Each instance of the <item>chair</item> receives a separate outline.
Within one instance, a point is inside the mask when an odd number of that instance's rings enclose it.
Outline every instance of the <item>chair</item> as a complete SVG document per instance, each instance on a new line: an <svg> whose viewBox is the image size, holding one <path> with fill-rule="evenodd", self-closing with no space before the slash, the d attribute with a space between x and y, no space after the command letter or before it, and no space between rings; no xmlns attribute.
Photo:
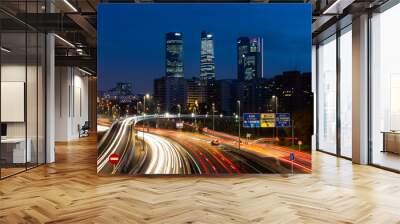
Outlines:
<svg viewBox="0 0 400 224"><path fill-rule="evenodd" d="M90 125L89 121L85 121L85 122L80 128L80 125L78 125L79 133L79 138L84 137L90 136L89 135Z"/></svg>

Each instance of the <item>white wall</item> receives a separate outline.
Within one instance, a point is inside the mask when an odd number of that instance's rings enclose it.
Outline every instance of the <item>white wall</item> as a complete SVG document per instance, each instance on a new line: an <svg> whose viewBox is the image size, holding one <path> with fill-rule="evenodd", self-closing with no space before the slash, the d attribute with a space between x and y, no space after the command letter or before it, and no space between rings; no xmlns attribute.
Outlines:
<svg viewBox="0 0 400 224"><path fill-rule="evenodd" d="M1 81L6 82L22 82L26 83L26 72L28 72L27 102L27 108L28 130L32 127L32 130L36 130L36 126L37 114L31 112L36 110L37 104L36 93L36 89L37 81L30 76L34 73L36 78L36 66L28 66L26 68L24 63L23 65L17 64L5 64L1 66ZM7 133L9 137L25 137L25 122L7 122L8 126L7 129ZM3 110L7 110L9 108L0 108Z"/></svg>
<svg viewBox="0 0 400 224"><path fill-rule="evenodd" d="M24 65L14 64L11 64L7 65L2 65L1 68L1 81L12 81L25 82L26 68L24 63ZM7 137L25 137L25 123L23 122L9 122L11 123L7 123ZM1 108L1 110L7 110L7 108Z"/></svg>
<svg viewBox="0 0 400 224"><path fill-rule="evenodd" d="M25 106L25 101L20 112L24 114L26 113L27 119L21 122L5 122L7 125L7 138L25 138L26 135L29 140L30 146L32 153L32 162L37 162L36 159L39 159L38 163L44 163L44 153L45 148L44 135L45 133L44 128L45 124L44 117L44 86L42 68L40 67L28 65L17 63L4 63L1 67L1 82L22 82L26 84L26 108ZM13 113L12 108L8 107L2 107L1 109L3 113ZM21 90L21 94L24 94L24 90ZM2 96L3 98L8 96Z"/></svg>
<svg viewBox="0 0 400 224"><path fill-rule="evenodd" d="M55 98L55 141L67 141L79 138L78 125L83 125L85 121L88 121L88 78L76 68L68 67L56 67Z"/></svg>

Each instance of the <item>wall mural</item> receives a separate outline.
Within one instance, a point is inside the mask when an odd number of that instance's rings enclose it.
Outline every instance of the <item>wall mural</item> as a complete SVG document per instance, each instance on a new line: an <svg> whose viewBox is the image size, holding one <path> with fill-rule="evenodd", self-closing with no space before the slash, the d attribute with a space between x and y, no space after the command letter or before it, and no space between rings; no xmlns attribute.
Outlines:
<svg viewBox="0 0 400 224"><path fill-rule="evenodd" d="M216 175L257 173L270 174L311 173L311 138L313 131L313 96L311 90L311 4L222 4L100 4L98 11L98 147L97 170L99 175Z"/></svg>

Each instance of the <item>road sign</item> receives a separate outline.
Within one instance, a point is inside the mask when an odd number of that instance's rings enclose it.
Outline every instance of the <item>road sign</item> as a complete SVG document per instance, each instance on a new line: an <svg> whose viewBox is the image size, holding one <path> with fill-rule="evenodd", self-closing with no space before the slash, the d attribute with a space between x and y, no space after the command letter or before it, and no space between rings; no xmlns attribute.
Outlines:
<svg viewBox="0 0 400 224"><path fill-rule="evenodd" d="M114 154L110 155L109 160L109 162L113 165L119 164L118 163L120 159L120 155L116 153L112 153Z"/></svg>
<svg viewBox="0 0 400 224"><path fill-rule="evenodd" d="M293 164L295 159L295 155L292 151L290 154L291 168L292 175L294 173Z"/></svg>
<svg viewBox="0 0 400 224"><path fill-rule="evenodd" d="M260 126L263 128L271 128L275 127L276 120L275 117L275 113L261 113L260 116Z"/></svg>
<svg viewBox="0 0 400 224"><path fill-rule="evenodd" d="M276 113L276 127L289 127L291 126L290 121L290 114L288 113Z"/></svg>
<svg viewBox="0 0 400 224"><path fill-rule="evenodd" d="M295 155L292 151L290 154L290 161L294 161L295 159Z"/></svg>
<svg viewBox="0 0 400 224"><path fill-rule="evenodd" d="M256 128L260 127L260 114L258 113L244 113L243 116L243 127L246 128Z"/></svg>

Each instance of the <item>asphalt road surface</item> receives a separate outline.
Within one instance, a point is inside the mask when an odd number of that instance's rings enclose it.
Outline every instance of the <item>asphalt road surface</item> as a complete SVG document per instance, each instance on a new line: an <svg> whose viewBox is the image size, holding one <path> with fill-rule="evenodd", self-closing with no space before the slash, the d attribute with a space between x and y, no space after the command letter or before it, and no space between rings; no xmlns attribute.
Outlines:
<svg viewBox="0 0 400 224"><path fill-rule="evenodd" d="M294 163L287 158L287 154L291 151L284 147L274 146L267 148L261 144L248 145L242 144L240 151L237 146L237 141L204 134L163 129L147 129L144 133L141 128L135 129L134 126L139 118L131 117L114 123L109 130L98 143L98 160L97 162L99 174L119 174L142 175L150 174L163 175L207 175L230 174L259 173L307 173L311 172L311 167L307 167L308 158L307 155L298 158L305 160L301 163ZM109 161L109 156L116 153L121 157L116 165L112 165ZM216 145L210 143L217 138L220 143Z"/></svg>

